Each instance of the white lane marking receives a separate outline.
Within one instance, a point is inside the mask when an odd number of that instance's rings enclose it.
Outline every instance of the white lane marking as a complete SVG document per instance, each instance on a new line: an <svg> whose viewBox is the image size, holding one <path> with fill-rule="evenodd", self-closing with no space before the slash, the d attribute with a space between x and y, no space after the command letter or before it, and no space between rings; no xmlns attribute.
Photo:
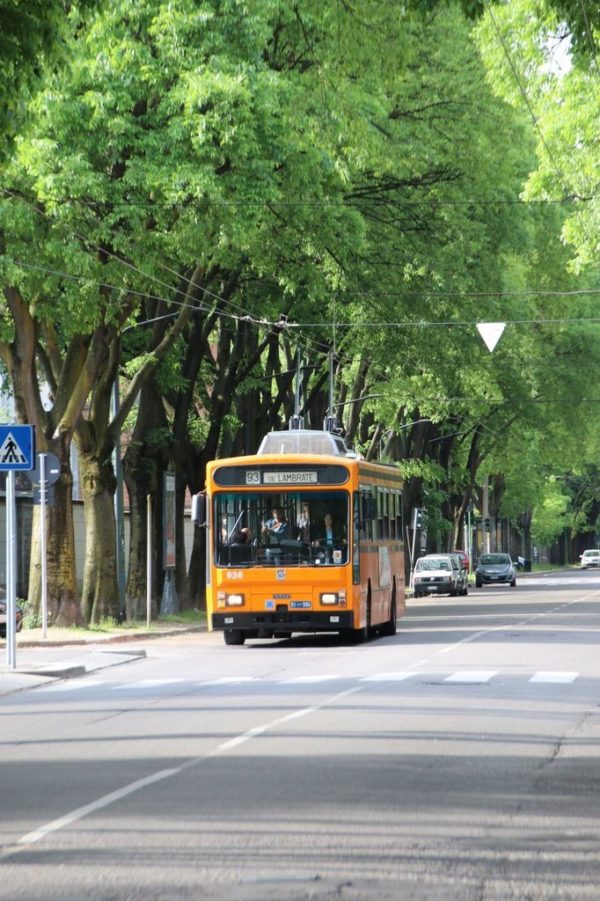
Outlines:
<svg viewBox="0 0 600 901"><path fill-rule="evenodd" d="M76 809L62 817L56 819L18 839L17 845L29 845L40 841L48 835L65 827L100 809L104 808L126 796L147 786L174 775L180 771L182 767L174 769L165 769L130 784L122 788L103 796L95 801Z"/></svg>
<svg viewBox="0 0 600 901"><path fill-rule="evenodd" d="M413 672L391 672L387 673L380 673L360 678L359 681L364 682L391 682L402 681L413 677L417 674Z"/></svg>
<svg viewBox="0 0 600 901"><path fill-rule="evenodd" d="M280 680L279 684L311 684L334 680L341 678L339 675L327 675L323 674L321 675L309 675L296 677L283 680Z"/></svg>
<svg viewBox="0 0 600 901"><path fill-rule="evenodd" d="M254 727L246 732L228 741L222 743L215 749L192 759L176 768L161 770L152 775L136 781L125 786L44 825L18 839L15 846L0 851L0 859L14 855L28 846L98 810L104 808L129 795L148 786L161 781L199 764L204 760L212 758L280 725L317 711L345 697L361 691L359 686L338 693L325 699L317 705L299 709L282 717L278 717L261 726Z"/></svg>
<svg viewBox="0 0 600 901"><path fill-rule="evenodd" d="M255 677L224 677L215 680L194 683L179 679L143 680L138 683L114 685L102 680L93 679L85 680L71 680L67 682L43 686L40 692L69 692L101 686L111 691L128 689L132 690L184 684L198 688L225 685L245 684L260 681ZM399 671L395 672L383 672L357 678L358 683L391 683L405 681L424 674L413 671ZM580 676L578 672L555 671L540 671L529 677L528 681L534 683L570 684ZM448 682L479 683L489 681L493 676L497 675L497 671L458 671L444 678ZM280 685L305 684L318 684L342 678L338 675L316 675L298 677L285 680L278 680L272 684ZM260 680L263 685L268 683Z"/></svg>
<svg viewBox="0 0 600 901"><path fill-rule="evenodd" d="M180 684L187 680L172 678L174 679L149 679L143 680L133 683L125 683L111 686L112 690L134 690L159 687Z"/></svg>
<svg viewBox="0 0 600 901"><path fill-rule="evenodd" d="M600 591L592 591L592 592L577 598L559 605L551 609L535 613L517 622L509 623L492 628L482 630L443 648L438 651L438 655L448 653L461 646L498 631L519 628L539 619L581 603L598 597Z"/></svg>
<svg viewBox="0 0 600 901"><path fill-rule="evenodd" d="M342 698L361 691L360 687L356 687L344 691L324 700L319 704L300 709L273 720L262 726L254 727L242 734L219 745L216 750L207 756L217 756L219 751L229 750L251 739L268 731L277 726L317 711Z"/></svg>
<svg viewBox="0 0 600 901"><path fill-rule="evenodd" d="M232 684L245 683L254 681L254 677L248 676L239 676L233 677L222 677L211 680L203 681L196 683L200 687Z"/></svg>
<svg viewBox="0 0 600 901"><path fill-rule="evenodd" d="M497 673L497 671L459 671L445 678L444 681L447 682L468 684L475 683L479 684L489 682Z"/></svg>
<svg viewBox="0 0 600 901"><path fill-rule="evenodd" d="M490 634L496 631L501 631L510 628L516 628L524 623L517 623L517 624L497 626L493 628L480 631L469 636L443 648L437 653L442 654L448 653L464 644L473 642L482 637Z"/></svg>
<svg viewBox="0 0 600 901"><path fill-rule="evenodd" d="M570 684L576 680L579 674L576 672L564 672L540 671L528 680L531 683Z"/></svg>
<svg viewBox="0 0 600 901"><path fill-rule="evenodd" d="M85 689L89 687L104 685L106 684L103 680L91 679L78 679L74 678L66 682L44 686L40 689L43 692L53 691L51 692L61 692L70 691L78 689Z"/></svg>
<svg viewBox="0 0 600 901"><path fill-rule="evenodd" d="M174 678L172 679L148 679L133 683L120 683L116 684L103 680L71 680L66 683L62 683L54 685L44 686L41 690L45 692L52 691L71 691L79 688L84 689L90 687L95 687L102 686L110 691L141 691L152 688L157 688L181 685L202 685L221 684L217 681L205 683L194 683L187 680ZM236 681L245 681L241 679L224 680L228 682Z"/></svg>

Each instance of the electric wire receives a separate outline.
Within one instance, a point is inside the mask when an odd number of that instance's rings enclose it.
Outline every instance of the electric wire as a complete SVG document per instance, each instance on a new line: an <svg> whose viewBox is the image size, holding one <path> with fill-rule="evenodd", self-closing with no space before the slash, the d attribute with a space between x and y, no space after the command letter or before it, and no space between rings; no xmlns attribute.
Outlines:
<svg viewBox="0 0 600 901"><path fill-rule="evenodd" d="M557 290L535 289L512 291L483 292L479 291L447 292L426 290L403 292L368 291L343 291L344 296L355 297L407 297L426 298L433 300L438 298L481 299L487 298L491 299L529 297L555 297L559 298L582 297L600 294L600 288L585 288L587 289ZM36 271L70 280L118 291L126 290L131 295L204 311L212 311L212 307L204 307L166 298L161 295L156 295L112 284L106 281L96 281L85 276L78 276L68 272L27 262L23 260L0 254L0 260L5 260L23 269ZM244 307L211 293L212 298L222 301L239 310L238 314L222 314L234 319L245 319L251 315ZM282 320L270 320L251 316L257 323L265 325L279 325L283 327ZM164 269L185 282L191 280L165 265ZM327 320L320 324L331 326L331 321ZM387 320L381 320L380 324L388 324ZM360 323L346 323L346 325L360 325ZM296 328L303 323L295 323ZM316 323L309 323L312 327Z"/></svg>
<svg viewBox="0 0 600 901"><path fill-rule="evenodd" d="M170 292L181 293L181 289L163 281L156 276L143 271L132 263L107 248L91 242L81 232L75 231L74 235L83 245L108 256L118 264L130 270ZM47 212L21 195L17 195L2 188L2 192L11 199L17 196L20 201L30 208L37 214L52 222L52 216ZM206 288L200 285L195 285L203 294L226 306L236 308L235 304ZM178 278L181 283L192 287L191 279L171 269L158 261L159 266ZM178 301L171 299L163 299L165 303L171 303L185 307L190 305L183 301ZM127 292L136 294L143 297L143 292ZM107 284L103 281L94 283L100 285ZM123 292L122 286L115 289ZM193 309L197 309L197 305L192 305ZM248 311L244 311L244 315L249 315Z"/></svg>

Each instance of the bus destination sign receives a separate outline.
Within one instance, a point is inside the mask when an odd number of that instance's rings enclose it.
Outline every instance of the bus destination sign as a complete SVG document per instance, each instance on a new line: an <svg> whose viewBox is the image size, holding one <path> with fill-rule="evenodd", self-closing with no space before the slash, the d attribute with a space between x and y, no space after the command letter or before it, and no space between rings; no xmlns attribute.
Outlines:
<svg viewBox="0 0 600 901"><path fill-rule="evenodd" d="M313 471L301 471L295 472L263 472L263 484L270 485L285 485L308 484L318 484L318 479L317 472ZM248 480L248 484L256 484L254 477L261 475L258 472L248 471L247 476Z"/></svg>
<svg viewBox="0 0 600 901"><path fill-rule="evenodd" d="M332 464L318 464L314 463L309 470L308 466L290 464L284 465L245 466L235 465L231 466L223 465L215 469L214 474L215 484L222 487L235 486L251 488L264 486L272 488L283 487L330 485L343 485L349 480L349 472L347 466Z"/></svg>

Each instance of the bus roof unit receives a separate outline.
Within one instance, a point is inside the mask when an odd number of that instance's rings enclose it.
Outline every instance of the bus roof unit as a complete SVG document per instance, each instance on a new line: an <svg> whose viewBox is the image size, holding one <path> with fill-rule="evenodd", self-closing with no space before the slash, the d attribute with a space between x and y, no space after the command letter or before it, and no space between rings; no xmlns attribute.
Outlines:
<svg viewBox="0 0 600 901"><path fill-rule="evenodd" d="M287 431L271 432L264 437L257 452L258 455L291 454L321 455L338 456L353 458L358 457L355 453L347 448L342 438L327 431L295 429Z"/></svg>

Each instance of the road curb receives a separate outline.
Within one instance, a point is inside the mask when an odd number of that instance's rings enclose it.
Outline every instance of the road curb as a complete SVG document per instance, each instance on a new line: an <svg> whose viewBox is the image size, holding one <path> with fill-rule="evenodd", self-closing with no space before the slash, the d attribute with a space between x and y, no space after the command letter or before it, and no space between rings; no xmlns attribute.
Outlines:
<svg viewBox="0 0 600 901"><path fill-rule="evenodd" d="M141 649L129 651L119 651L101 650L97 654L114 655L112 660L107 656L106 660L91 666L86 665L85 662L74 664L46 664L38 666L27 666L13 670L0 670L0 697L5 696L32 689L55 682L83 677L99 671L147 658L146 651ZM9 682L20 677L31 677L41 680L37 683L10 686Z"/></svg>
<svg viewBox="0 0 600 901"><path fill-rule="evenodd" d="M145 631L135 632L119 635L81 637L73 638L20 640L17 636L17 650L24 649L54 647L83 647L94 644L113 644L183 635L206 631L206 626L200 625L181 629L170 629L149 632ZM0 642L0 647L4 646L4 642Z"/></svg>
<svg viewBox="0 0 600 901"><path fill-rule="evenodd" d="M84 665L79 665L60 668L26 669L16 671L20 675L27 675L45 677L55 680L69 679L85 675L88 671Z"/></svg>

